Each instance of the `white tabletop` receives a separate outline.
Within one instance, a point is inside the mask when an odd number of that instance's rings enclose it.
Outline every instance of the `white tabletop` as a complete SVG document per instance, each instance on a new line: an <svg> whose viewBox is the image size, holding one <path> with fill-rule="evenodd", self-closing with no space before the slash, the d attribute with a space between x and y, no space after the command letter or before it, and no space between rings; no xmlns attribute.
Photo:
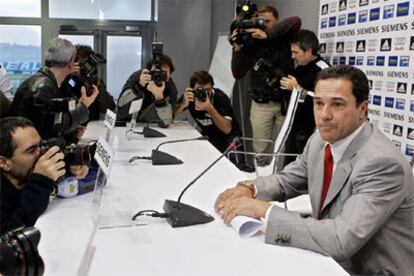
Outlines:
<svg viewBox="0 0 414 276"><path fill-rule="evenodd" d="M105 188L101 208L101 219L97 231L92 235L94 228L91 209L92 193L67 199L54 199L36 225L40 229L42 236L39 248L40 253L45 263L45 275L77 275L82 267L81 274L96 275L251 275L255 274L302 275L346 275L345 271L331 258L306 250L264 244L264 234L259 234L249 239L241 239L233 229L225 225L213 210L214 201L218 194L226 188L234 186L237 181L245 178L244 174L225 158L221 159L216 165L193 185L182 198L182 202L201 209L214 216L215 220L211 223L180 228L172 228L164 219L139 217L134 224L130 219L136 212L145 209L152 209L162 212L162 206L165 199L176 200L181 190L205 168L221 155L208 141L195 141L163 145L160 149L183 160L183 165L153 166L150 160L139 160L128 164L128 159L135 155L150 156L152 151L160 142L183 138L194 138L201 135L186 123L179 122L166 129L155 128L168 136L164 138L145 138L139 135L133 135L129 141L124 137L125 128L115 128L112 140L112 146L116 152L111 175ZM98 138L103 132L102 123L88 126L86 138Z"/></svg>

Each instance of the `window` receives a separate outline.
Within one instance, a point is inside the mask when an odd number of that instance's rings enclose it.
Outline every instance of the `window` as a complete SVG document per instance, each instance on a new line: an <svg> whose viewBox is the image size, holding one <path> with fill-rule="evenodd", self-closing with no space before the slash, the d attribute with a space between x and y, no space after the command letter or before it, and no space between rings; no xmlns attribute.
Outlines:
<svg viewBox="0 0 414 276"><path fill-rule="evenodd" d="M35 17L40 18L41 16L41 0L1 0L0 16L5 17Z"/></svg>
<svg viewBox="0 0 414 276"><path fill-rule="evenodd" d="M151 21L151 0L116 0L118 1L110 0L73 0L69 1L65 0L49 0L49 16L52 18L62 18L85 19L108 20L130 20Z"/></svg>
<svg viewBox="0 0 414 276"><path fill-rule="evenodd" d="M0 37L0 63L7 71L10 79L13 85L13 93L21 82L37 71L41 66L41 26L15 25L0 25L0 33L2 34Z"/></svg>

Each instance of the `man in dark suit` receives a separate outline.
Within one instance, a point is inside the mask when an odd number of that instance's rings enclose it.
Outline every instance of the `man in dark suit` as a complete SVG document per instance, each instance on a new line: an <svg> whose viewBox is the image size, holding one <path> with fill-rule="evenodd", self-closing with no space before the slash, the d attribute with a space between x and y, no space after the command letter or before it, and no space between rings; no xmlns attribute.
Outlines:
<svg viewBox="0 0 414 276"><path fill-rule="evenodd" d="M235 215L244 215L265 219L265 243L302 248L318 252L332 257L351 273L367 275L378 273L390 272L396 275L412 275L414 270L414 183L412 171L405 157L379 130L367 121L369 85L365 74L360 70L350 66L340 65L325 69L319 73L316 84L314 102L315 119L318 131L308 141L303 153L280 173L250 181L239 182L237 186L220 194L215 204L216 210L222 214L225 223L229 223ZM296 213L271 205L268 201L272 200L283 201L309 192L312 208L312 217L304 218Z"/></svg>

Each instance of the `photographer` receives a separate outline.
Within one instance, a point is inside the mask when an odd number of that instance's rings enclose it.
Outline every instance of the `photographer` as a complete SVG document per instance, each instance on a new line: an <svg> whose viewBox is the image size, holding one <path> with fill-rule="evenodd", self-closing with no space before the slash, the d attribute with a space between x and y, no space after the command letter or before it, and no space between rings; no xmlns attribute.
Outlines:
<svg viewBox="0 0 414 276"><path fill-rule="evenodd" d="M292 56L297 66L292 74L282 78L280 81L281 88L290 91L296 89L301 92L304 102L298 104L295 114L292 128L287 141L285 152L290 153L302 153L307 141L314 131L316 126L314 121L313 102L314 83L318 73L324 69L331 66L321 58L318 53L319 49L319 42L317 37L311 30L301 30L298 34L293 37L291 41L291 48ZM293 158L287 158L288 161L293 161Z"/></svg>
<svg viewBox="0 0 414 276"><path fill-rule="evenodd" d="M113 98L107 90L105 82L97 76L97 68L98 66L106 63L106 59L99 54L95 53L93 49L88 45L84 45L76 44L77 56L75 65L78 65L75 72L66 77L61 86L61 91L68 97L75 96L79 98L81 97L81 86L92 84L98 87L99 92L97 97L93 103L89 107L89 120L99 120L105 116L107 108L113 111L117 108ZM78 66L83 66L82 68Z"/></svg>
<svg viewBox="0 0 414 276"><path fill-rule="evenodd" d="M233 140L235 136L240 136L241 134L237 121L234 119L233 112L230 100L224 92L217 88L213 88L214 84L213 78L207 71L195 71L190 80L190 86L178 100L177 108L175 114L177 116L187 109L187 108L201 130L201 134L209 136L209 142L215 146L220 152L224 152ZM235 162L235 160L230 161Z"/></svg>
<svg viewBox="0 0 414 276"><path fill-rule="evenodd" d="M284 120L289 97L289 93L279 87L279 81L280 77L288 74L293 70L293 62L291 58L290 47L289 42L292 36L298 32L301 25L301 21L299 17L289 17L278 23L278 13L277 9L271 6L264 6L255 14L255 6L247 2L243 6L247 5L248 7L242 7L238 18L232 23L230 42L233 46L232 63L232 71L233 75L237 80L242 78L250 71L250 89L249 94L252 98L252 103L250 111L250 118L254 139L275 139ZM262 142L253 142L254 151L259 153L270 152L273 150L268 143ZM245 29L239 26L248 25L244 23L247 17L252 21L265 23L259 26ZM270 162L269 158L263 158L258 160L258 165L262 166L266 165Z"/></svg>
<svg viewBox="0 0 414 276"><path fill-rule="evenodd" d="M127 120L129 116L129 110L131 102L138 99L143 98L143 102L137 119L150 122L153 121L159 122L159 127L167 127L173 122L173 111L175 108L175 104L177 97L177 89L170 75L174 72L174 67L171 58L166 55L161 55L157 58L154 58L149 60L145 69L134 72L128 79L124 85L117 103L118 109L118 119L123 120ZM153 79L154 72L158 73L157 78Z"/></svg>
<svg viewBox="0 0 414 276"><path fill-rule="evenodd" d="M9 117L0 119L0 162L1 184L1 199L0 204L1 234L20 226L33 226L38 218L47 208L49 201L49 196L54 188L56 180L65 174L65 166L63 154L58 147L52 147L40 157L40 144L41 138L30 120L20 117Z"/></svg>
<svg viewBox="0 0 414 276"><path fill-rule="evenodd" d="M96 86L93 86L92 93L88 96L84 87L82 87L80 98L65 98L63 93L59 89L64 79L70 74L76 70L75 62L76 54L76 49L69 40L57 38L51 41L46 51L45 64L38 72L23 82L18 88L9 113L12 116L21 116L32 119L34 125L43 139L51 137L60 137L72 131L88 120L89 116L88 108L95 100L99 92Z"/></svg>

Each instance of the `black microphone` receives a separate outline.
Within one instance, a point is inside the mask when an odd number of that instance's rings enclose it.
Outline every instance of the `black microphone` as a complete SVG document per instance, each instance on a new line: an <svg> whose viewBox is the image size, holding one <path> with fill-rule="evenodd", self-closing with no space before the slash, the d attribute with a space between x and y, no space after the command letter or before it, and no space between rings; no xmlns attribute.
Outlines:
<svg viewBox="0 0 414 276"><path fill-rule="evenodd" d="M202 176L222 158L230 152L235 150L241 145L241 141L240 137L235 137L232 142L226 150L213 162L203 171L185 187L179 196L177 201L169 200L165 200L163 207L163 209L167 216L167 220L172 227L176 227L189 226L197 224L201 224L210 222L214 220L212 216L205 212L201 210L186 204L181 203L181 199L185 192Z"/></svg>
<svg viewBox="0 0 414 276"><path fill-rule="evenodd" d="M139 131L131 129L130 131L136 134L143 134L145 138L156 138L165 137L167 136L163 133L159 131L149 127L150 123L155 122L159 122L162 120L151 120L153 121L148 121L146 126L144 126L142 131Z"/></svg>
<svg viewBox="0 0 414 276"><path fill-rule="evenodd" d="M166 144L183 142L201 140L208 140L208 136L199 136L201 137L194 138L182 139L166 141L159 144L156 148L152 150L151 157L143 157L135 156L130 159L129 162L132 162L138 159L148 159L152 160L152 164L155 165L170 165L183 164L183 161L174 156L159 150L161 146Z"/></svg>

